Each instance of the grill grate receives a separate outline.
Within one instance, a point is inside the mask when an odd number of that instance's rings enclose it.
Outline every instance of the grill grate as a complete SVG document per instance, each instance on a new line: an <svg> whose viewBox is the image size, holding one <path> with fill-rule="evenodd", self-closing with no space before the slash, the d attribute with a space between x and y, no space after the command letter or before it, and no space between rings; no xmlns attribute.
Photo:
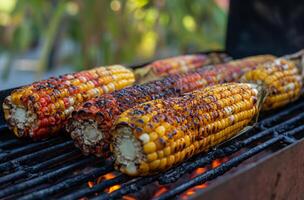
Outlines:
<svg viewBox="0 0 304 200"><path fill-rule="evenodd" d="M105 180L91 188L87 187L87 182L91 180L95 180L99 177L113 171L112 159L104 160L100 158L88 157L81 155L77 149L73 147L73 143L68 138L63 136L37 142L30 142L26 140L16 140L3 125L1 129L0 144L0 198L7 199L26 199L49 198L74 199L85 197L96 199L118 199L127 194L139 192L144 186L149 187L150 183L168 184L176 182L184 175L192 172L199 167L203 167L209 165L213 160L225 157L230 156L230 159L215 168L198 175L189 181L177 183L172 189L157 199L170 199L192 187L214 179L251 157L267 149L275 147L280 148L296 142L304 136L303 132L304 128L304 98L290 105L286 108L282 110L270 113L266 116L262 116L262 120L240 137L234 139L207 153L199 155L164 173L152 176L139 178L132 178L116 172L117 176L108 180ZM117 184L121 184L121 188L109 193L104 190Z"/></svg>

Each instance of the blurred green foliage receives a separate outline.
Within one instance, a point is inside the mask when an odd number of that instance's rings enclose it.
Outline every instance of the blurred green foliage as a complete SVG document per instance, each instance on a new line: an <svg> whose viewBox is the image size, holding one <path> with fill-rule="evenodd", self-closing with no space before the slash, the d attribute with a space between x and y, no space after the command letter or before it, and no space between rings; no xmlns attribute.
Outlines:
<svg viewBox="0 0 304 200"><path fill-rule="evenodd" d="M38 65L38 72L43 72L50 65L56 65L68 64L74 66L83 66L87 68L102 64L121 63L129 63L146 60L155 57L160 57L177 54L182 52L223 49L224 45L227 13L225 9L220 8L214 0L139 0L50 0L46 1L40 0L0 0L0 47L0 51L8 56L8 68L15 55L24 53L36 48L41 48ZM58 50L66 40L73 44L73 48L60 56Z"/></svg>

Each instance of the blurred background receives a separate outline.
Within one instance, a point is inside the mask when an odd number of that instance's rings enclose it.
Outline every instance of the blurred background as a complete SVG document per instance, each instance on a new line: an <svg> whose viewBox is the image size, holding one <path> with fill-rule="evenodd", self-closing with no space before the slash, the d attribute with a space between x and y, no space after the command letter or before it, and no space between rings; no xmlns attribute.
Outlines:
<svg viewBox="0 0 304 200"><path fill-rule="evenodd" d="M152 59L161 58L188 52L224 49L228 8L229 0L180 0L176 1L154 0L52 0L45 1L40 0L0 0L0 71L1 75L0 90L30 83L36 80L74 71L86 69L101 65L106 65L118 63L126 64L146 62Z"/></svg>

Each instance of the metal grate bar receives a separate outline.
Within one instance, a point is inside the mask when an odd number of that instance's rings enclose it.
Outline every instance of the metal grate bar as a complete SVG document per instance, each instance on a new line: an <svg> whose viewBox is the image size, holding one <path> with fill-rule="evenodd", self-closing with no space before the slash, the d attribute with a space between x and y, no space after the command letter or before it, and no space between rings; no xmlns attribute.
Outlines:
<svg viewBox="0 0 304 200"><path fill-rule="evenodd" d="M45 198L43 197L48 196L62 191L66 189L69 189L74 186L88 181L91 179L96 178L101 175L109 172L113 170L113 166L112 163L106 162L105 165L90 172L86 174L84 173L78 174L57 184L38 191L36 191L21 198L19 199L21 200L40 199Z"/></svg>
<svg viewBox="0 0 304 200"><path fill-rule="evenodd" d="M8 129L8 126L5 124L0 124L0 131L3 131Z"/></svg>
<svg viewBox="0 0 304 200"><path fill-rule="evenodd" d="M19 179L23 178L27 176L27 173L24 171L18 171L13 173L12 173L5 176L2 176L0 179L0 185L3 185L9 182L14 181L18 179Z"/></svg>
<svg viewBox="0 0 304 200"><path fill-rule="evenodd" d="M0 164L0 172L6 170L10 170L15 168L21 164L27 162L31 162L36 158L47 154L49 155L55 153L59 153L63 150L68 150L72 148L73 148L73 142L71 141L66 141L68 142L61 143L42 150L31 154L27 154L18 158L9 161L2 164Z"/></svg>
<svg viewBox="0 0 304 200"><path fill-rule="evenodd" d="M1 162L9 160L14 158L20 156L39 150L43 148L45 148L51 145L57 144L57 143L61 142L62 139L58 138L54 138L54 139L47 140L30 144L16 149L10 150L12 151L0 153L0 160Z"/></svg>
<svg viewBox="0 0 304 200"><path fill-rule="evenodd" d="M71 172L74 170L84 166L93 162L98 162L90 157L79 161L73 162L73 163L69 165L56 170L35 178L29 180L4 189L0 190L0 198L19 192L20 192L38 185L49 181L52 179L57 178L66 173Z"/></svg>
<svg viewBox="0 0 304 200"><path fill-rule="evenodd" d="M44 162L38 164L31 167L28 167L24 169L20 169L20 170L7 175L0 178L0 185L10 181L17 181L15 180L21 179L25 177L34 177L35 175L35 173L37 173L47 167L54 166L68 162L71 158L75 158L80 157L80 155L78 151L74 151L75 152L70 152L66 154L59 156ZM76 152L77 152L77 154L73 156Z"/></svg>
<svg viewBox="0 0 304 200"><path fill-rule="evenodd" d="M278 113L272 114L271 117L269 117L260 122L259 121L259 126L270 127L274 124L280 121L284 120L293 113L295 112L298 113L302 110L304 110L304 102L302 103L300 103L285 109L282 111Z"/></svg>
<svg viewBox="0 0 304 200"><path fill-rule="evenodd" d="M75 160L82 156L80 152L77 150L73 150L73 151L66 153L48 160L44 162L38 164L32 167L31 168L31 172L39 172L37 171L45 169L51 166L56 166L63 163L73 159L74 160Z"/></svg>
<svg viewBox="0 0 304 200"><path fill-rule="evenodd" d="M16 140L14 137L14 139L8 140L4 142L0 143L0 149L4 149L14 146L19 145L24 143L20 140Z"/></svg>

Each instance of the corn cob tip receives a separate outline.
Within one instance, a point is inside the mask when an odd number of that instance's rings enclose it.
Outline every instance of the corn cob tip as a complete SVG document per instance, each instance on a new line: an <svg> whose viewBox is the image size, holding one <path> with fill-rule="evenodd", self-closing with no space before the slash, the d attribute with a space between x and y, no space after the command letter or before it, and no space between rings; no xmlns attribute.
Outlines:
<svg viewBox="0 0 304 200"><path fill-rule="evenodd" d="M75 141L74 142L75 146L79 148L85 156L86 155L93 154L97 156L97 157L104 156L106 157L108 150L109 149L105 147L109 145L107 145L107 140L103 132L99 127L97 121L93 120L94 119L82 120L73 120L71 119L66 127L67 132L70 133L71 138Z"/></svg>
<svg viewBox="0 0 304 200"><path fill-rule="evenodd" d="M140 141L138 141L134 135L133 135L131 127L127 126L119 126L114 130L113 135L113 142L113 152L115 152L115 157L119 163L121 163L123 167L120 168L121 171L126 174L133 176L137 174L137 166L135 166L135 163L140 163L140 160L144 158L144 156L142 152L144 152L142 147ZM147 140L143 136L139 138L143 141L143 142ZM147 135L146 133L147 137L149 137L148 133Z"/></svg>
<svg viewBox="0 0 304 200"><path fill-rule="evenodd" d="M32 124L37 121L37 116L36 114L29 111L26 107L12 103L12 99L11 96L7 96L9 97L6 97L3 103L4 117L7 122L8 122L9 126L9 127L17 137L22 137L26 134L25 130L30 130L28 131L29 133L27 134L32 135L33 133L33 129L34 127L30 124Z"/></svg>

